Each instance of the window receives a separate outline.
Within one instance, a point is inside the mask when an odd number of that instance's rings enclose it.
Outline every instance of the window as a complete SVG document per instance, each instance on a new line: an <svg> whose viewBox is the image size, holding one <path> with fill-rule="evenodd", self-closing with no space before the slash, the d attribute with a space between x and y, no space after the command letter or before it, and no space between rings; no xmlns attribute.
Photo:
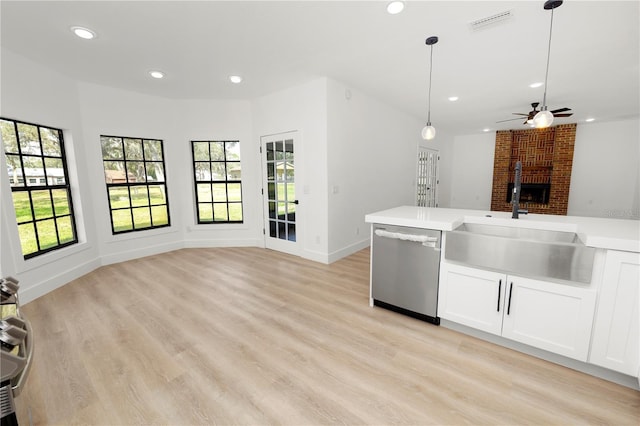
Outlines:
<svg viewBox="0 0 640 426"><path fill-rule="evenodd" d="M9 179L23 256L26 260L47 252L77 243L77 237L70 186L67 169L62 130L8 119L0 118L0 124ZM58 181L54 184L50 178L57 177Z"/></svg>
<svg viewBox="0 0 640 426"><path fill-rule="evenodd" d="M192 151L194 163L194 175L197 211L197 220L198 224L215 223L243 223L243 217L240 152L239 141L192 141Z"/></svg>
<svg viewBox="0 0 640 426"><path fill-rule="evenodd" d="M113 234L170 226L170 222L163 150L162 140L108 136L101 136L101 144L104 170L109 202L112 228Z"/></svg>

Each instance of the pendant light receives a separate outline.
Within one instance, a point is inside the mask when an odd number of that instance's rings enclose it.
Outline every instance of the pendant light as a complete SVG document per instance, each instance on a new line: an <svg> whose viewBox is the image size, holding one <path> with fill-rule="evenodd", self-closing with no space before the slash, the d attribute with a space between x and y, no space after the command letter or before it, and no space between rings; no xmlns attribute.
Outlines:
<svg viewBox="0 0 640 426"><path fill-rule="evenodd" d="M547 110L546 98L547 88L547 83L549 66L553 20L553 15L554 9L562 5L563 1L561 0L547 0L544 4L544 10L551 10L551 22L550 26L548 50L546 72L545 77L543 101L541 111L536 114L533 119L533 122L536 128L548 128L553 122L554 117L551 112Z"/></svg>
<svg viewBox="0 0 640 426"><path fill-rule="evenodd" d="M430 116L431 91L432 71L432 66L433 58L432 60L433 52L433 45L438 42L438 36L431 36L426 39L426 45L431 46L430 57L429 87L428 92L428 114L426 126L422 130L422 138L426 140L430 140L434 139L436 132L435 128L431 125Z"/></svg>

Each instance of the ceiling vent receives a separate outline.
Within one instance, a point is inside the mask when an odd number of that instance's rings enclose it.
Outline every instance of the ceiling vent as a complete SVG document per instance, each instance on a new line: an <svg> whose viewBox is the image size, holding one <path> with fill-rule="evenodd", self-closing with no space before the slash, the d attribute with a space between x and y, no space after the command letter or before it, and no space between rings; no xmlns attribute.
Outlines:
<svg viewBox="0 0 640 426"><path fill-rule="evenodd" d="M486 28L494 25L509 19L513 16L513 12L510 10L508 10L494 15L483 18L470 22L469 27L474 31Z"/></svg>

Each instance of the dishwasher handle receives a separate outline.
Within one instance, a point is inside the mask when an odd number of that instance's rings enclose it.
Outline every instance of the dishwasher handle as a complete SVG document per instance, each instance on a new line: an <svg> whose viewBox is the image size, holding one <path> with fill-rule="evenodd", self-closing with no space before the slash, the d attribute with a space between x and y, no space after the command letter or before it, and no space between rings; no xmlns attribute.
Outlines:
<svg viewBox="0 0 640 426"><path fill-rule="evenodd" d="M438 249L436 245L438 241L438 237L433 237L425 235L420 235L403 233L399 232L393 232L382 229L376 229L374 232L376 236L393 239L397 239L405 241L420 243L424 246L433 248Z"/></svg>

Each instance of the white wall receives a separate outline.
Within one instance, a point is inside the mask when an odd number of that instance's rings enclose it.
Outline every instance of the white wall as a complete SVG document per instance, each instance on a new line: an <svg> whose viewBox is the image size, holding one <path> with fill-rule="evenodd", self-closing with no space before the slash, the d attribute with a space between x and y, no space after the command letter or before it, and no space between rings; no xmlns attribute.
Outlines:
<svg viewBox="0 0 640 426"><path fill-rule="evenodd" d="M420 121L337 81L328 79L328 108L328 192L329 241L328 250L330 262L369 245L369 227L364 221L364 216L369 213L402 205L414 205L417 150L422 125Z"/></svg>
<svg viewBox="0 0 640 426"><path fill-rule="evenodd" d="M91 185L95 208L95 221L100 254L103 265L175 249L182 247L182 239L184 234L182 201L187 183L185 179L188 152L185 144L180 146L178 135L179 123L176 116L172 114L173 103L167 99L138 94L118 89L80 82L78 88L84 138L86 145L86 161L90 168L89 179ZM112 235L108 200L103 169L100 139L101 135L159 139L163 141L171 222L171 227L140 232Z"/></svg>
<svg viewBox="0 0 640 426"><path fill-rule="evenodd" d="M327 78L320 78L310 82L256 99L252 102L253 138L258 144L261 136L272 135L295 130L298 131L298 142L295 155L295 171L297 196L300 202L296 209L297 233L297 240L302 247L300 256L322 262L328 262L327 252L328 248L327 183Z"/></svg>
<svg viewBox="0 0 640 426"><path fill-rule="evenodd" d="M640 120L630 120L601 123L596 122L579 124L577 128L574 158L568 206L568 215L632 219L640 219L639 195L640 191L640 138L639 134Z"/></svg>
<svg viewBox="0 0 640 426"><path fill-rule="evenodd" d="M172 108L180 124L176 132L179 136L176 142L182 152L188 154L181 161L181 168L189 173L181 173L181 188L192 188L182 192L179 202L182 207L181 225L185 228L184 240L187 247L242 246L263 246L262 230L263 222L260 190L261 166L258 152L260 143L252 135L251 105L250 101L230 100L183 100L174 102ZM224 224L196 225L197 221L190 140L240 140L242 174L243 224Z"/></svg>
<svg viewBox="0 0 640 426"><path fill-rule="evenodd" d="M94 165L92 169L92 181L101 182L93 189L96 194L98 232L101 256L103 264L111 263L185 247L244 246L259 246L258 229L262 229L256 211L259 207L255 182L257 173L255 154L256 146L251 136L250 105L248 101L174 100L150 96L87 83L79 83L79 89L85 138L91 142L88 161ZM171 223L171 227L112 236L109 215L109 210L103 172L99 136L108 135L163 139ZM243 171L243 199L245 222L241 224L196 225L195 198L190 140L240 140Z"/></svg>
<svg viewBox="0 0 640 426"><path fill-rule="evenodd" d="M0 174L0 211L2 218L0 222L0 270L3 276L12 275L20 280L22 301L27 302L95 269L99 264L94 218L95 214L92 195L92 186L80 184L89 181L91 166L84 161L87 142L84 138L79 110L77 87L74 81L62 75L47 69L6 49L2 49L1 75L0 116L63 129L74 209L78 228L78 244L36 257L25 261L22 255L9 183L6 174ZM3 154L0 163L0 170L7 170Z"/></svg>
<svg viewBox="0 0 640 426"><path fill-rule="evenodd" d="M451 183L450 206L454 208L491 210L491 200L494 156L495 150L495 132L478 135L460 136L453 139L451 156L453 160L450 166L453 170L450 174Z"/></svg>

